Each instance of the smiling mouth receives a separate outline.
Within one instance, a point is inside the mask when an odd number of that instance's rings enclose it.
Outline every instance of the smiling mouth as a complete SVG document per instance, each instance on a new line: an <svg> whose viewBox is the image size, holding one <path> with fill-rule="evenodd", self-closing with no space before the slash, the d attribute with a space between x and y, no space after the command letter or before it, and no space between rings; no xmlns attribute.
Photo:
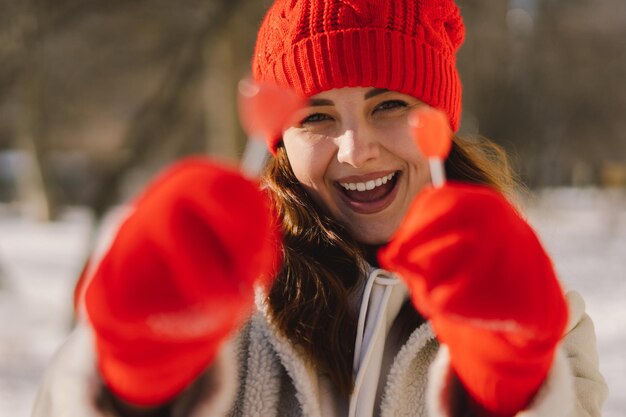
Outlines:
<svg viewBox="0 0 626 417"><path fill-rule="evenodd" d="M341 182L336 184L339 190L343 200L350 209L359 213L366 214L376 213L383 210L390 205L393 201L397 192L397 187L398 181L401 175L401 171L396 171L389 174L376 178L361 182Z"/></svg>

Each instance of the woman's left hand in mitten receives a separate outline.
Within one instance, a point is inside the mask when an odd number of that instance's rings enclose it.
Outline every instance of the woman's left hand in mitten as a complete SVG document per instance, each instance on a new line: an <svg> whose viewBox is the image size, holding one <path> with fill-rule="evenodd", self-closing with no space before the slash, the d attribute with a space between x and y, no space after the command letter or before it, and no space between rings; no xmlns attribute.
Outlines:
<svg viewBox="0 0 626 417"><path fill-rule="evenodd" d="M448 347L452 367L468 393L476 415L493 416L511 416L527 406L547 376L567 320L567 309L564 297L551 262L532 229L504 197L487 187L474 185L449 183L439 189L427 188L418 195L402 224L388 245L379 252L379 259L382 266L399 274L409 286L414 306L430 320L440 342Z"/></svg>

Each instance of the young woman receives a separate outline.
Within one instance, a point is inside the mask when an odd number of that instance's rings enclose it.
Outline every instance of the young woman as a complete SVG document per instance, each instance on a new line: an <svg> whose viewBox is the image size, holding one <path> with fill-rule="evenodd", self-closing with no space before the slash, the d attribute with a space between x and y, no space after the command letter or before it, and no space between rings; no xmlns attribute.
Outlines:
<svg viewBox="0 0 626 417"><path fill-rule="evenodd" d="M264 194L237 173L205 161L193 160L181 163L152 184L140 198L102 258L93 265L84 300L88 321L78 326L47 372L35 408L35 415L351 416L598 416L607 390L598 368L593 328L579 294L562 294L550 262L530 228L502 196L513 194L514 183L498 148L486 142L467 142L456 136L445 167L450 184L432 189L427 161L416 146L406 117L413 108L432 107L444 112L453 131L459 127L461 88L454 57L465 36L459 10L451 0L276 0L259 31L253 66L254 79L287 86L308 99L308 105L280 136L267 141L273 154L262 179ZM266 278L256 294L256 312L249 317L253 284L260 275ZM275 223L282 232L282 245L276 245Z"/></svg>

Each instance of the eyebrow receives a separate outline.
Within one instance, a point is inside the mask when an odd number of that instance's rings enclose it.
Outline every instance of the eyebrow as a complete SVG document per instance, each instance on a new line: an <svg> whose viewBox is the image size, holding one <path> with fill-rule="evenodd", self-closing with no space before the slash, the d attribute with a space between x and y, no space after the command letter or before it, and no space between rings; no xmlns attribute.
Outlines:
<svg viewBox="0 0 626 417"><path fill-rule="evenodd" d="M309 106L330 106L335 105L333 101L328 99L314 98L309 99ZM375 96L389 92L390 90L382 88L374 88L365 93L364 97L366 100L375 97Z"/></svg>
<svg viewBox="0 0 626 417"><path fill-rule="evenodd" d="M309 100L309 105L312 106L330 106L334 104L332 100L324 99L317 99L313 98Z"/></svg>
<svg viewBox="0 0 626 417"><path fill-rule="evenodd" d="M382 88L374 88L376 89L369 90L364 96L364 97L366 100L376 96L382 94L389 92L390 90Z"/></svg>

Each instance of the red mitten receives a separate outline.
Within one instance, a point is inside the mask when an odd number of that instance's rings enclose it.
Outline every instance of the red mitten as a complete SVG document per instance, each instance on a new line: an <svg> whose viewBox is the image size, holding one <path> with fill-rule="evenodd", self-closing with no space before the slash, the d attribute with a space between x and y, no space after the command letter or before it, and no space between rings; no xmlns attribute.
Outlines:
<svg viewBox="0 0 626 417"><path fill-rule="evenodd" d="M159 177L134 204L134 211L120 227L112 244L89 281L85 294L86 311L95 332L100 372L112 392L125 401L137 405L150 406L164 403L182 391L210 364L223 341L240 326L253 309L253 284L261 277L271 275L278 262L279 239L266 197L254 183L244 178L237 172L199 158L186 160L177 164Z"/></svg>
<svg viewBox="0 0 626 417"><path fill-rule="evenodd" d="M474 411L481 415L510 416L526 407L547 375L558 343L567 321L567 307L551 262L531 228L501 195L487 187L449 183L438 189L428 188L416 198L402 224L388 245L379 252L379 259L382 266L399 274L409 285L414 306L431 320L433 328L440 341L448 346L452 366L474 402L479 405Z"/></svg>

